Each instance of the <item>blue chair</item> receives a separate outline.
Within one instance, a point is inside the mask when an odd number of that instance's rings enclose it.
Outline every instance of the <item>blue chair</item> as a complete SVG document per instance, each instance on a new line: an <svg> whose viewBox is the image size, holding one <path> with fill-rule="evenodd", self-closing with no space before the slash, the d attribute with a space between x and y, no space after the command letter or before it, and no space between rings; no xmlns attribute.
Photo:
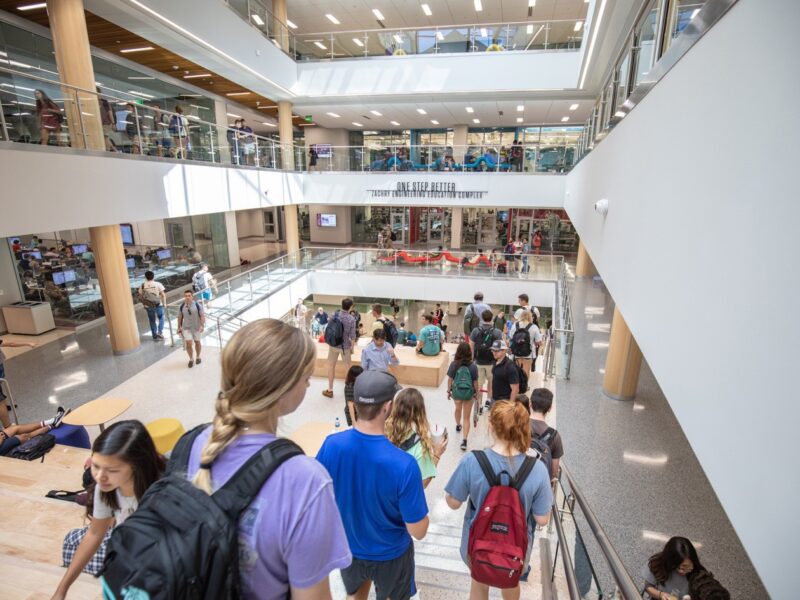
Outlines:
<svg viewBox="0 0 800 600"><path fill-rule="evenodd" d="M89 435L86 429L82 426L63 424L49 433L56 438L56 443L58 444L80 448L90 449L91 445Z"/></svg>

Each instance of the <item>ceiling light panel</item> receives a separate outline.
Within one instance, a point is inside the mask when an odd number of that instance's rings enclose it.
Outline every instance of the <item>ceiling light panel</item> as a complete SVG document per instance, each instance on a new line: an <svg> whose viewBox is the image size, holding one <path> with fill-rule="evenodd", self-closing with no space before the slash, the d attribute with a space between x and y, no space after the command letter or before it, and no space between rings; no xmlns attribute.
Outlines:
<svg viewBox="0 0 800 600"><path fill-rule="evenodd" d="M400 126L399 122L394 121L390 121L390 123L394 126Z"/></svg>
<svg viewBox="0 0 800 600"><path fill-rule="evenodd" d="M353 125L357 127L363 127L363 124L356 122L352 122Z"/></svg>
<svg viewBox="0 0 800 600"><path fill-rule="evenodd" d="M521 117L517 117L516 120L517 123L521 123L523 122L523 118Z"/></svg>
<svg viewBox="0 0 800 600"><path fill-rule="evenodd" d="M323 50L327 50L326 46L320 42L319 41L315 41L314 44L319 48Z"/></svg>
<svg viewBox="0 0 800 600"><path fill-rule="evenodd" d="M432 12L428 4L424 3L422 5L421 3L421 8L425 15L430 17L431 15L432 17Z"/></svg>
<svg viewBox="0 0 800 600"><path fill-rule="evenodd" d="M439 121L434 119L432 119L431 122L431 124L435 125L439 125Z"/></svg>
<svg viewBox="0 0 800 600"><path fill-rule="evenodd" d="M121 49L120 52L123 53L132 53L155 50L155 48L151 46L146 46L144 47L140 47Z"/></svg>
<svg viewBox="0 0 800 600"><path fill-rule="evenodd" d="M570 111L574 111L578 109L579 108L579 104L577 103L570 105L569 109Z"/></svg>
<svg viewBox="0 0 800 600"><path fill-rule="evenodd" d="M21 11L25 11L36 10L46 8L47 5L45 1L44 3L39 3L17 6L17 10Z"/></svg>
<svg viewBox="0 0 800 600"><path fill-rule="evenodd" d="M474 0L474 7L476 12L481 12L483 9L481 0Z"/></svg>
<svg viewBox="0 0 800 600"><path fill-rule="evenodd" d="M561 119L561 122L568 122L570 119L570 117L566 116Z"/></svg>
<svg viewBox="0 0 800 600"><path fill-rule="evenodd" d="M517 105L516 108L517 112L523 112L524 110L524 105Z"/></svg>
<svg viewBox="0 0 800 600"><path fill-rule="evenodd" d="M292 29L297 29L298 27L296 24L291 21L292 20L287 19L286 22L287 26Z"/></svg>
<svg viewBox="0 0 800 600"><path fill-rule="evenodd" d="M255 22L258 26L262 26L265 24L262 18L257 14L251 14L251 17L254 23Z"/></svg>
<svg viewBox="0 0 800 600"><path fill-rule="evenodd" d="M333 15L329 13L325 15L326 18L335 25L339 25L340 21Z"/></svg>
<svg viewBox="0 0 800 600"><path fill-rule="evenodd" d="M474 113L474 109L471 107L466 107L465 109L467 113Z"/></svg>
<svg viewBox="0 0 800 600"><path fill-rule="evenodd" d="M427 114L426 110L421 108L416 108L417 112L422 115L426 115Z"/></svg>
<svg viewBox="0 0 800 600"><path fill-rule="evenodd" d="M473 123L478 124L480 123L480 120L478 118L474 118L473 121Z"/></svg>
<svg viewBox="0 0 800 600"><path fill-rule="evenodd" d="M582 21L578 21L575 23L574 30L575 32L579 32L582 28L583 27L583 23Z"/></svg>
<svg viewBox="0 0 800 600"><path fill-rule="evenodd" d="M326 114L334 118L340 118L340 115L332 112L327 112Z"/></svg>
<svg viewBox="0 0 800 600"><path fill-rule="evenodd" d="M211 77L211 73L202 73L200 74L194 74L186 75L182 78L186 79L190 79L201 78Z"/></svg>
<svg viewBox="0 0 800 600"><path fill-rule="evenodd" d="M375 110L370 110L370 113L376 116L382 116L382 113L379 112Z"/></svg>
<svg viewBox="0 0 800 600"><path fill-rule="evenodd" d="M380 10L376 8L371 10L378 21L383 21L385 20L384 16Z"/></svg>
<svg viewBox="0 0 800 600"><path fill-rule="evenodd" d="M531 24L528 24L526 28L526 33L529 35L533 33L533 28L535 27Z"/></svg>
<svg viewBox="0 0 800 600"><path fill-rule="evenodd" d="M357 38L353 38L352 41L359 47L364 47L364 46L363 42L359 39Z"/></svg>

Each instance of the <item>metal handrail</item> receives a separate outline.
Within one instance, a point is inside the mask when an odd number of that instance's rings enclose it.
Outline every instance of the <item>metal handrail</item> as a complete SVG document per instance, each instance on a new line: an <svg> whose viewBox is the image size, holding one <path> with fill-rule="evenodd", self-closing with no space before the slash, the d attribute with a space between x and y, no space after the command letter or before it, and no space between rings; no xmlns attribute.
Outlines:
<svg viewBox="0 0 800 600"><path fill-rule="evenodd" d="M561 463L561 471L566 477L573 495L577 501L586 520L602 552L611 571L617 586L621 593L624 600L641 600L641 593L634 581L627 570L600 523L568 469Z"/></svg>
<svg viewBox="0 0 800 600"><path fill-rule="evenodd" d="M381 28L328 31L300 33L291 34L296 38L300 38L304 36L321 35L327 36L344 34L365 33L392 33L402 31L430 31L460 29L473 28L483 28L519 25L539 25L555 23L568 23L573 24L577 21L575 19L555 19L551 20L529 21L517 21L486 23L477 23L446 25L415 27L411 26L405 27L389 27ZM585 19L576 19L579 21L585 21Z"/></svg>
<svg viewBox="0 0 800 600"><path fill-rule="evenodd" d="M558 538L563 547L561 554L570 600L581 600L581 595L580 593L575 570L570 554L567 550L568 546L566 542L566 538L561 520L561 514L554 497L552 508L552 517L551 522L554 522Z"/></svg>

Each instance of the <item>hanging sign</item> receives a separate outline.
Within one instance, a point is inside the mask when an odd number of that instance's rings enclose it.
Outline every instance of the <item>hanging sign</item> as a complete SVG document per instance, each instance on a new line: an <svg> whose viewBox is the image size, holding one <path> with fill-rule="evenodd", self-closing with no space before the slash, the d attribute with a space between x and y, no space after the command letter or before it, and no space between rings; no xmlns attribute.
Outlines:
<svg viewBox="0 0 800 600"><path fill-rule="evenodd" d="M487 190L458 190L456 182L414 181L401 181L396 183L394 188L390 187L378 189L366 189L370 198L413 198L436 199L483 199L488 192Z"/></svg>

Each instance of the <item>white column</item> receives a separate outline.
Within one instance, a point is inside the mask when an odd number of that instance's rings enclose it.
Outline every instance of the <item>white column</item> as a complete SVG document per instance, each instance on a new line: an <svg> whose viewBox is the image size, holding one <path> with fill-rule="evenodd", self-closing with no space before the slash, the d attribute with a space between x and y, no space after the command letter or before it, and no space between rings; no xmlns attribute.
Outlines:
<svg viewBox="0 0 800 600"><path fill-rule="evenodd" d="M451 237L450 248L454 250L459 250L461 247L463 213L462 207L453 207L451 210Z"/></svg>

